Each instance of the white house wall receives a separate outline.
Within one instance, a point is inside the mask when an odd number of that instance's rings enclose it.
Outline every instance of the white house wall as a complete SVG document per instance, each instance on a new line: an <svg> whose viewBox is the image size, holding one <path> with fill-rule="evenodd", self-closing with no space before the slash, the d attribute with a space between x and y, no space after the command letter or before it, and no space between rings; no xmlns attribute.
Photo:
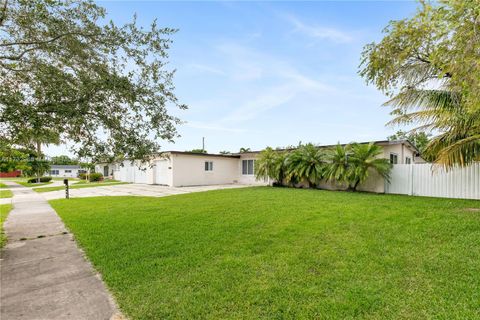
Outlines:
<svg viewBox="0 0 480 320"><path fill-rule="evenodd" d="M404 144L393 144L391 145L381 145L383 148L383 157L387 159L390 159L390 153L395 153L398 157L398 164L405 164L406 162L406 157L409 157L411 159L412 163L415 161L415 152Z"/></svg>
<svg viewBox="0 0 480 320"><path fill-rule="evenodd" d="M238 158L225 157L219 156L208 156L174 153L171 154L173 174L173 181L172 185L176 187L181 186L209 185L226 184L231 184L236 182L238 178L237 168L238 166ZM205 161L213 161L213 171L205 171Z"/></svg>
<svg viewBox="0 0 480 320"><path fill-rule="evenodd" d="M242 161L245 160L256 160L260 154L256 153L245 153L240 155L240 160L239 158L237 167L238 177L238 182L239 184L252 185L267 185L269 181L261 180L256 180L255 175L244 175L242 172Z"/></svg>
<svg viewBox="0 0 480 320"><path fill-rule="evenodd" d="M49 171L53 170L57 170L60 172L57 174L51 174L51 171L49 174L50 176L55 177L69 177L74 178L78 176L78 169L52 169ZM71 172L65 172L65 170L71 170Z"/></svg>
<svg viewBox="0 0 480 320"><path fill-rule="evenodd" d="M129 161L125 161L121 167L118 163L114 168L114 178L121 181L137 183L154 184L158 184L172 186L185 186L204 185L227 184L235 183L249 185L266 185L270 182L262 180L257 181L254 175L244 175L242 172L242 160L257 160L259 153L241 153L238 158L234 157L218 156L172 152L168 153L166 157L160 157L152 161L151 164L144 164L141 169L138 162L133 164ZM397 154L399 164L405 163L405 158L409 157L414 161L414 150L408 147L404 144L383 144L383 154L379 156L390 159L390 153ZM385 192L385 186L384 179L372 172L366 182L360 185L358 189L364 191L376 192L381 193ZM328 182L322 181L319 185L320 188L334 190L345 189L346 185L339 185L333 182ZM205 171L205 162L213 161L213 171ZM100 164L96 166L96 171L103 172L104 164Z"/></svg>

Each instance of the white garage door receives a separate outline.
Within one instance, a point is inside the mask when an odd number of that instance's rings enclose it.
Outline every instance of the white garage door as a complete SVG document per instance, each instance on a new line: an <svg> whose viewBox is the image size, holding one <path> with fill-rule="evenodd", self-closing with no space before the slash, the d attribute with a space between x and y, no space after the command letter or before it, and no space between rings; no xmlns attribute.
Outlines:
<svg viewBox="0 0 480 320"><path fill-rule="evenodd" d="M147 177L148 166L143 167L143 166L140 168L136 165L135 164L133 168L134 172L134 182L137 183L141 183L146 184L148 180Z"/></svg>
<svg viewBox="0 0 480 320"><path fill-rule="evenodd" d="M170 173L168 168L169 164L169 160L159 160L157 161L156 162L156 172L155 183L161 185L169 185L169 173Z"/></svg>
<svg viewBox="0 0 480 320"><path fill-rule="evenodd" d="M125 161L123 166L120 166L119 171L119 180L126 182L139 183L147 183L148 180L147 177L148 166L145 168L140 169L136 164L133 164L129 161Z"/></svg>
<svg viewBox="0 0 480 320"><path fill-rule="evenodd" d="M132 182L130 179L130 174L129 176L130 170L129 171L130 164L125 162L124 161L123 166L119 166L119 172L118 177L117 179L124 182Z"/></svg>

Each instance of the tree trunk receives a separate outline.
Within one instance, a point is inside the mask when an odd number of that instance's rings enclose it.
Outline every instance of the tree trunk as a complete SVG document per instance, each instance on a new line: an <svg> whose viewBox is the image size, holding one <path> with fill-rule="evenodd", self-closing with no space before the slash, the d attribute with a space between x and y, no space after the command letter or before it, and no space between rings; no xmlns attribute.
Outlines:
<svg viewBox="0 0 480 320"><path fill-rule="evenodd" d="M357 180L354 185L353 187L353 191L357 191L357 188L360 182L360 180Z"/></svg>
<svg viewBox="0 0 480 320"><path fill-rule="evenodd" d="M37 141L36 143L37 145L37 160L38 162L41 154L41 142ZM38 166L37 175L37 183L40 183L40 166Z"/></svg>

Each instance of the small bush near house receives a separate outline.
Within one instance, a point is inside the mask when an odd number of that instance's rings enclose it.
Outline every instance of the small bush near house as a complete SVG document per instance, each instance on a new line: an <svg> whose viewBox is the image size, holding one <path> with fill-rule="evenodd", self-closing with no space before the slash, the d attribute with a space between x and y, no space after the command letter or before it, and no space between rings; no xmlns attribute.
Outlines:
<svg viewBox="0 0 480 320"><path fill-rule="evenodd" d="M79 179L84 180L88 179L87 178L87 174L85 173L81 173L78 175Z"/></svg>
<svg viewBox="0 0 480 320"><path fill-rule="evenodd" d="M100 173L91 173L89 176L89 181L92 182L102 181L104 178L102 174Z"/></svg>
<svg viewBox="0 0 480 320"><path fill-rule="evenodd" d="M46 177L40 177L40 182L46 183L44 182L50 182L52 179L52 177L48 176ZM38 182L38 178L31 178L26 182L31 183L36 183Z"/></svg>

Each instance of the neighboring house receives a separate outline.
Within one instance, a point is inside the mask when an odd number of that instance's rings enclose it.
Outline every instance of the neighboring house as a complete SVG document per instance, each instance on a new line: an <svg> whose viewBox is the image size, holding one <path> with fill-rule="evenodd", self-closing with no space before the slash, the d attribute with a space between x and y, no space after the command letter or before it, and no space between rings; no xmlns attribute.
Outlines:
<svg viewBox="0 0 480 320"><path fill-rule="evenodd" d="M142 164L137 161L133 162L129 160L124 161L123 165L119 163L100 163L95 166L95 171L101 173L105 176L113 176L113 178L121 181L138 183L163 185L176 187L187 186L225 184L265 185L269 182L263 180L257 181L254 174L255 162L261 151L254 151L229 155L217 154L208 154L174 151L167 151L156 157L147 164ZM406 164L418 161L418 151L409 141L375 141L374 143L383 147L383 157L389 159L392 164ZM379 192L384 192L384 179L373 176L364 185L360 186L360 190ZM336 189L343 188L334 183L321 182L320 188ZM319 146L325 148L332 146Z"/></svg>
<svg viewBox="0 0 480 320"><path fill-rule="evenodd" d="M81 173L87 172L78 165L51 165L50 172L50 176L55 177L77 177Z"/></svg>

